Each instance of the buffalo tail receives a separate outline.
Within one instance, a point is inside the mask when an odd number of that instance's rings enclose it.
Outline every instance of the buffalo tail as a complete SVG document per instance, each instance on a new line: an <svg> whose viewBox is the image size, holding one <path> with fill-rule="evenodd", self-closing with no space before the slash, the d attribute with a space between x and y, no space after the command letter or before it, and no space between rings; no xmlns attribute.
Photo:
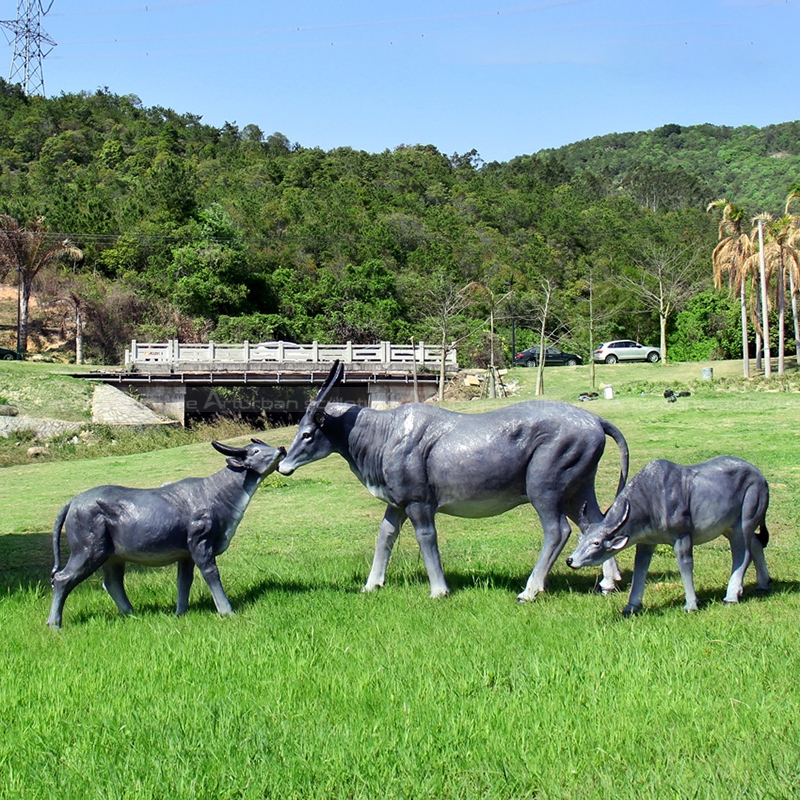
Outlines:
<svg viewBox="0 0 800 800"><path fill-rule="evenodd" d="M763 547L766 547L769 541L769 533L765 523L762 523L759 530L756 534L756 537Z"/></svg>
<svg viewBox="0 0 800 800"><path fill-rule="evenodd" d="M620 478L616 493L619 496L627 481L629 466L629 451L627 443L621 431L614 425L606 420L601 418L601 423L605 434L611 437L617 445L620 451L621 466L620 469Z"/></svg>
<svg viewBox="0 0 800 800"><path fill-rule="evenodd" d="M67 503L61 510L58 515L54 524L52 546L53 544L54 566L51 572L51 584L53 576L61 569L60 546L60 541L61 533L65 519L70 508L71 503Z"/></svg>

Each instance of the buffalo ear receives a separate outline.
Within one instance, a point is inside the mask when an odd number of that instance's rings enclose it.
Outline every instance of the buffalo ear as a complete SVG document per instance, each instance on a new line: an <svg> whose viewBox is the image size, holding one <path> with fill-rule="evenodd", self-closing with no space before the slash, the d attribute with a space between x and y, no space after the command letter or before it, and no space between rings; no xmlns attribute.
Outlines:
<svg viewBox="0 0 800 800"><path fill-rule="evenodd" d="M617 536L610 540L606 542L607 549L614 551L618 551L624 549L627 545L629 541L629 536L625 535L620 535L622 536Z"/></svg>
<svg viewBox="0 0 800 800"><path fill-rule="evenodd" d="M314 422L318 428L323 428L325 424L326 418L324 411L320 410L314 414Z"/></svg>
<svg viewBox="0 0 800 800"><path fill-rule="evenodd" d="M580 510L578 520L578 526L581 532L581 533L585 533L587 527L589 526L590 522L586 514L588 504L584 502Z"/></svg>
<svg viewBox="0 0 800 800"><path fill-rule="evenodd" d="M232 457L225 459L229 467L240 470L242 469L246 469L246 466L241 459Z"/></svg>

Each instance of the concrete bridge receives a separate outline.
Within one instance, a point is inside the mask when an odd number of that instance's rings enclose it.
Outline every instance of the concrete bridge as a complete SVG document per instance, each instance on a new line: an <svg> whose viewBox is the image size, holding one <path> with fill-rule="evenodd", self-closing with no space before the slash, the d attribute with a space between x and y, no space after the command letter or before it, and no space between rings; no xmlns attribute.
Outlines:
<svg viewBox="0 0 800 800"><path fill-rule="evenodd" d="M279 341L254 344L246 341L240 344L202 343L187 344L172 340L162 343L143 343L133 340L125 355L125 369L131 371L138 370L150 373L197 371L220 372L232 371L251 372L277 368L309 371L338 360L352 370L367 370L412 372L413 370L439 372L442 360L442 347L419 342L407 345L398 345L387 342L363 345L350 342L341 345L301 344ZM445 354L445 367L447 372L458 371L456 348L450 347Z"/></svg>
<svg viewBox="0 0 800 800"><path fill-rule="evenodd" d="M424 401L434 396L438 389L441 349L418 342L414 347L381 343L374 345L299 345L281 342L231 345L214 344L142 343L134 341L126 354L124 371L81 373L83 377L110 384L136 397L159 414L185 424L188 419L214 415L263 417L277 421L297 421L338 358L345 366L345 378L338 391L338 399L379 409L391 408L408 401ZM445 358L446 373L456 372L458 366L454 349Z"/></svg>

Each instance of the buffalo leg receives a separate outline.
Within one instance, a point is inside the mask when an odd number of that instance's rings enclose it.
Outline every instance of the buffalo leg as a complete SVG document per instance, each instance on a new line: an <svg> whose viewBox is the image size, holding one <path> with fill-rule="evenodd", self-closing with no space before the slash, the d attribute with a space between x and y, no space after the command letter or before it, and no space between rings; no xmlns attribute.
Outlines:
<svg viewBox="0 0 800 800"><path fill-rule="evenodd" d="M698 610L698 603L693 580L693 545L691 533L687 533L675 539L673 546L685 591L685 602L684 609L689 612Z"/></svg>
<svg viewBox="0 0 800 800"><path fill-rule="evenodd" d="M631 588L628 603L622 611L623 616L630 616L638 613L642 607L642 600L646 578L648 571L655 549L655 545L649 545L637 544L634 562L634 569Z"/></svg>
<svg viewBox="0 0 800 800"><path fill-rule="evenodd" d="M224 616L234 614L233 609L223 589L218 569L214 555L210 546L205 543L191 548L191 554L194 561L207 584L211 592L218 613Z"/></svg>
<svg viewBox="0 0 800 800"><path fill-rule="evenodd" d="M121 614L126 615L133 613L134 610L125 591L124 582L125 565L123 561L114 561L110 560L103 565L104 576L103 587L112 598Z"/></svg>
<svg viewBox="0 0 800 800"><path fill-rule="evenodd" d="M525 589L516 597L519 602L533 601L539 593L544 591L547 576L566 543L571 531L567 518L560 514L555 514L548 520L540 511L540 517L544 533L544 541L540 555L528 580Z"/></svg>
<svg viewBox="0 0 800 800"><path fill-rule="evenodd" d="M188 608L189 596L194 577L194 562L190 559L178 560L177 569L177 600L176 615L179 616L185 614Z"/></svg>
<svg viewBox="0 0 800 800"><path fill-rule="evenodd" d="M757 578L757 590L764 592L769 590L771 580L766 563L763 546L754 535L751 540L750 547L751 556L756 570Z"/></svg>
<svg viewBox="0 0 800 800"><path fill-rule="evenodd" d="M95 572L108 557L104 554L100 555L91 553L84 550L77 550L72 553L65 567L52 576L53 596L50 612L47 623L51 627L60 629L62 622L62 614L65 601L70 592L79 584Z"/></svg>
<svg viewBox="0 0 800 800"><path fill-rule="evenodd" d="M363 592L371 591L384 585L387 566L394 545L406 516L404 510L388 505L380 528L371 569L366 583L362 590Z"/></svg>
<svg viewBox="0 0 800 800"><path fill-rule="evenodd" d="M603 594L609 594L616 591L616 583L622 580L622 576L615 558L611 557L602 563L602 572L603 576L600 582L600 588Z"/></svg>
<svg viewBox="0 0 800 800"><path fill-rule="evenodd" d="M733 532L729 539L732 557L732 565L731 576L728 585L726 595L723 602L727 604L737 603L742 595L744 576L751 560L751 554L745 542L743 531L739 530Z"/></svg>
<svg viewBox="0 0 800 800"><path fill-rule="evenodd" d="M430 598L447 597L450 591L445 580L438 547L438 540L433 511L425 504L414 504L406 508L406 512L414 527L417 540L430 582Z"/></svg>

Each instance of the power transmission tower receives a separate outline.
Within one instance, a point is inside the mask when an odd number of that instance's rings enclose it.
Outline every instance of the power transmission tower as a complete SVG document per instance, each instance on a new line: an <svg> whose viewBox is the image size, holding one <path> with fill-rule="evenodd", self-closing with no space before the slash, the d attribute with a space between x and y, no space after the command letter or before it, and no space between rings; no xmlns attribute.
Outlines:
<svg viewBox="0 0 800 800"><path fill-rule="evenodd" d="M54 0L50 0L45 10L43 0L18 0L17 16L15 20L7 21L0 21L0 25L11 31L14 36L13 41L14 51L12 59L9 82L20 84L26 96L38 94L44 96L45 92L44 87L43 60L52 50L57 45L44 30L41 25L41 19L51 10Z"/></svg>

